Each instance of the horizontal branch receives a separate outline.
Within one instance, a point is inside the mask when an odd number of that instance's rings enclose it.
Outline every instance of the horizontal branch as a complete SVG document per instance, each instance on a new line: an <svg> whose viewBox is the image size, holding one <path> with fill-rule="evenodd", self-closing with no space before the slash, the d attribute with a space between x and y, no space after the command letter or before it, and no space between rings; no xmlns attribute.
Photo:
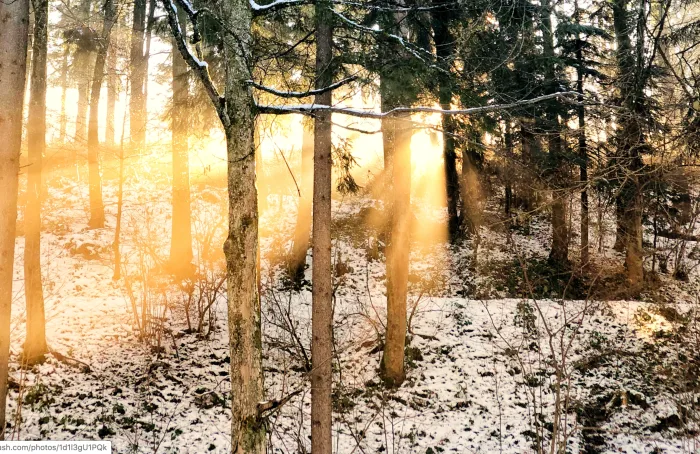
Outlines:
<svg viewBox="0 0 700 454"><path fill-rule="evenodd" d="M280 106L264 105L266 106L257 105L258 113L265 114L281 115L288 114L300 114L311 115L317 112L328 112L364 118L380 119L400 114L427 113L433 113L443 115L469 115L480 114L511 109L535 104L552 99L563 99L572 98L568 102L574 104L579 93L572 91L550 94L506 104L498 104L462 109L449 110L422 106L414 107L400 107L384 112L351 108L311 104Z"/></svg>
<svg viewBox="0 0 700 454"><path fill-rule="evenodd" d="M313 96L337 89L353 81L357 80L357 76L352 76L323 88L311 90L304 92L292 92L282 91L259 84L251 80L246 81L247 84L255 88L282 98L301 98Z"/></svg>

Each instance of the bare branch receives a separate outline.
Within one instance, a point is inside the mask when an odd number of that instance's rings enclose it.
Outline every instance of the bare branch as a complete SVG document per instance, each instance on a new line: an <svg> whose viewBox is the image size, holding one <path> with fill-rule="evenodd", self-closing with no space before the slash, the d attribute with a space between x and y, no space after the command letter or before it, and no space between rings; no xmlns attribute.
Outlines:
<svg viewBox="0 0 700 454"><path fill-rule="evenodd" d="M571 91L550 94L506 104L496 104L462 109L448 110L423 106L413 107L400 107L384 112L332 106L311 104L280 106L267 105L263 106L257 105L258 113L265 114L283 115L288 114L304 114L309 115L323 111L357 117L379 119L399 114L426 113L435 113L443 115L471 115L511 109L534 104L553 99L565 99L572 104L576 104L575 100L579 93Z"/></svg>
<svg viewBox="0 0 700 454"><path fill-rule="evenodd" d="M302 98L312 96L334 90L353 81L357 80L357 76L352 76L320 89L309 90L305 92L292 92L282 91L259 84L251 80L246 81L248 85L265 92L284 98Z"/></svg>

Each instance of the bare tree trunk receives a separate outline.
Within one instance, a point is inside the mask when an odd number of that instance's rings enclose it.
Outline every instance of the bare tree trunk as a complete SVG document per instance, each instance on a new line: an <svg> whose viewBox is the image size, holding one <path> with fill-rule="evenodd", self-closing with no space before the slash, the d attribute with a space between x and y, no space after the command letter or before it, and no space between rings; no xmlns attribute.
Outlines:
<svg viewBox="0 0 700 454"><path fill-rule="evenodd" d="M333 316L332 299L331 229L332 137L331 114L327 112L320 112L315 116L314 131L313 235L312 302L312 337L311 350L312 356L311 389L312 396L311 421L312 452L316 454L330 454L332 450L332 346L333 342L332 333ZM316 38L316 88L328 87L333 81L332 60L333 38L331 4L330 0L318 0L315 7ZM327 91L315 96L315 104L332 105L332 91Z"/></svg>
<svg viewBox="0 0 700 454"><path fill-rule="evenodd" d="M127 111L125 108L122 120L119 155L119 178L117 198L117 210L115 230L115 239L113 244L114 258L114 269L113 280L119 280L121 277L121 255L120 242L122 218L123 204L124 169L125 160L124 151L124 147L126 128ZM128 79L126 92L128 93Z"/></svg>
<svg viewBox="0 0 700 454"><path fill-rule="evenodd" d="M130 50L130 72L131 94L129 107L130 119L130 141L138 154L145 143L146 125L145 98L145 84L147 69L147 62L144 56L144 45L146 25L146 10L147 4L146 0L134 0L133 19Z"/></svg>
<svg viewBox="0 0 700 454"><path fill-rule="evenodd" d="M580 180L582 187L580 196L581 208L580 232L581 236L581 248L580 255L581 265L583 269L588 269L590 260L589 235L589 206L587 184L588 186L588 159L585 126L585 109L583 105L583 87L584 77L582 67L584 63L582 49L583 43L577 35L577 45L576 54L579 65L577 69L577 90L579 94L578 99L580 104L577 108L579 136L578 142L580 165Z"/></svg>
<svg viewBox="0 0 700 454"><path fill-rule="evenodd" d="M90 36L92 33L89 22L91 8L91 4L90 0L81 0L80 7L80 19L83 21L80 32L84 35L84 39L80 42L76 51L74 65L75 63L77 74L76 74L78 89L78 110L76 121L74 140L81 145L87 140L88 114L91 74L90 67L92 50L85 44L90 42Z"/></svg>
<svg viewBox="0 0 700 454"><path fill-rule="evenodd" d="M59 142L64 145L66 141L67 122L66 107L66 101L68 86L68 73L70 49L69 45L64 38L63 47L63 53L60 74L61 95L60 108L59 131ZM68 8L70 5L68 2Z"/></svg>
<svg viewBox="0 0 700 454"><path fill-rule="evenodd" d="M245 80L250 78L248 66L251 56L251 18L250 3L246 0L232 0L221 3L222 17L227 18L227 27L231 32L224 37L224 53L228 68L226 82L226 109L231 123L226 129L228 160L229 220L229 234L224 247L226 255L228 280L229 322L231 353L232 437L232 453L237 454L263 454L265 450L265 426L258 409L258 403L264 399L259 283L258 207L257 200L254 133L255 129L254 102L251 92L245 87Z"/></svg>
<svg viewBox="0 0 700 454"><path fill-rule="evenodd" d="M410 244L411 200L411 155L410 144L411 138L410 115L402 115L392 121L394 142L393 155L393 169L391 233L387 253L387 322L386 337L382 361L382 378L389 387L399 387L405 379L404 356L406 333L406 310Z"/></svg>
<svg viewBox="0 0 700 454"><path fill-rule="evenodd" d="M104 6L104 18L101 43L97 53L92 84L90 100L90 110L88 134L88 160L90 213L89 228L104 228L105 218L101 183L98 128L100 94L103 81L106 58L110 43L111 30L115 21L115 10L112 0L106 0Z"/></svg>
<svg viewBox="0 0 700 454"><path fill-rule="evenodd" d="M25 212L25 240L24 263L25 293L27 309L27 331L23 351L24 361L31 364L41 361L47 351L46 339L44 303L41 270L41 206L42 184L42 159L46 145L46 99L47 67L48 23L48 0L33 0L34 22L32 53L32 68L28 118L27 124L28 164L27 202Z"/></svg>
<svg viewBox="0 0 700 454"><path fill-rule="evenodd" d="M185 271L193 259L190 203L191 201L189 178L188 139L189 128L188 123L188 77L187 64L177 50L177 44L173 42L172 83L173 96L172 119L172 169L173 175L172 186L172 222L170 256L170 262L173 272L179 274ZM185 31L186 23L185 11L181 9L178 13L181 28Z"/></svg>
<svg viewBox="0 0 700 454"><path fill-rule="evenodd" d="M548 134L548 145L553 174L550 179L550 184L552 196L551 217L552 233L552 245L549 257L550 261L558 265L566 265L568 261L568 237L566 199L563 189L566 185L566 175L563 169L563 146L561 134L561 127L556 110L556 104L550 103L546 109L546 130ZM551 87L547 90L553 93L556 89L556 71L554 65L554 43L551 17L552 13L552 5L549 0L541 0L540 13L541 30L543 37L543 54L548 63L545 69L545 75L546 83Z"/></svg>
<svg viewBox="0 0 700 454"><path fill-rule="evenodd" d="M313 129L304 126L303 130L301 168L300 196L293 243L289 266L289 274L295 282L299 283L303 280L307 254L309 246L310 238L312 207L313 184L314 134Z"/></svg>
<svg viewBox="0 0 700 454"><path fill-rule="evenodd" d="M618 228L621 232L626 252L625 264L627 269L627 279L631 288L636 289L643 284L642 214L643 210L642 191L640 180L640 173L644 166L640 153L640 145L644 143L643 130L640 120L644 115L643 99L644 75L639 72L644 70L643 62L638 61L642 56L635 58L630 37L631 24L628 19L627 0L614 0L612 6L614 27L616 38L616 55L618 67L618 86L627 114L621 117L618 139L618 147L617 154L619 171L623 173L622 178L623 183L617 200ZM643 44L638 42L638 46Z"/></svg>
<svg viewBox="0 0 700 454"><path fill-rule="evenodd" d="M114 147L116 142L115 131L115 112L116 100L118 93L118 77L116 73L117 69L117 56L116 49L113 45L108 51L107 58L107 102L106 125L105 142L108 147Z"/></svg>
<svg viewBox="0 0 700 454"><path fill-rule="evenodd" d="M258 208L257 203L255 145L255 101L245 82L250 78L249 66L252 56L251 22L253 17L249 0L231 0L214 5L228 32L223 35L222 53L226 65L225 102L215 101L215 107L224 127L227 143L228 188L229 196L229 233L224 245L227 267L227 288L231 377L232 419L231 453L236 454L263 454L265 450L265 424L262 413L265 409L259 406L265 395L263 383L261 322L259 286ZM180 28L171 2L164 0L170 27L175 36L181 36ZM197 63L190 63L190 69L194 69L201 80L211 82L207 75ZM184 43L178 45L181 55L189 55Z"/></svg>
<svg viewBox="0 0 700 454"><path fill-rule="evenodd" d="M0 16L2 23L0 30L0 114L0 143L4 144L0 149L0 440L4 440L6 425L5 409L7 392L13 272L16 228L19 162L21 145L24 90L26 73L26 63L29 17L29 0L17 0L12 2L0 2Z"/></svg>
<svg viewBox="0 0 700 454"><path fill-rule="evenodd" d="M456 148L455 137L456 127L455 120L450 116L442 116L443 142L443 153L446 189L448 220L448 231L452 242L458 237L460 221L458 215L458 208L460 201L460 184L456 164ZM433 30L436 54L441 61L448 62L454 58L454 48L455 40L450 31L449 25L454 15L453 6L451 2L443 0L433 0L432 18L431 23ZM449 76L440 73L439 80L439 90L438 97L442 109L449 110L451 106L453 94L452 83Z"/></svg>

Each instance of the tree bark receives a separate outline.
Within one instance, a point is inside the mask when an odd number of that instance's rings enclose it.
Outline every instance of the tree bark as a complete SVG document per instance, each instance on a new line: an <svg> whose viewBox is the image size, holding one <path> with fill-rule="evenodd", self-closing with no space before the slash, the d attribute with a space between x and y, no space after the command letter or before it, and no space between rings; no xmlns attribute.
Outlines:
<svg viewBox="0 0 700 454"><path fill-rule="evenodd" d="M549 156L552 175L550 179L550 184L552 196L551 219L552 231L552 245L549 258L553 263L564 266L568 263L568 237L566 201L563 192L566 185L566 176L563 166L563 146L559 121L555 102L550 102L546 107L546 112L545 116L546 122L545 128L548 135ZM548 61L545 71L545 81L549 85L548 92L553 94L556 90L557 72L553 62L555 58L553 32L551 17L552 13L552 6L549 0L541 0L540 7L540 28L543 38L543 56Z"/></svg>
<svg viewBox="0 0 700 454"><path fill-rule="evenodd" d="M627 0L614 0L612 5L613 13L613 22L616 38L616 57L618 68L618 90L627 114L621 117L618 133L617 163L623 181L617 201L618 207L618 229L620 229L626 252L625 264L627 269L627 280L634 290L643 284L642 217L643 207L640 173L644 166L640 153L640 149L644 142L643 129L640 122L644 115L643 102L644 76L639 72L643 70L643 65L635 58L630 37L630 26L627 14Z"/></svg>
<svg viewBox="0 0 700 454"><path fill-rule="evenodd" d="M29 0L17 0L12 2L0 2L0 96L0 142L4 145L0 149L0 440L4 440L6 425L5 409L7 392L13 272L16 228L19 162L21 145L23 105L26 70L26 61L29 27Z"/></svg>
<svg viewBox="0 0 700 454"><path fill-rule="evenodd" d="M248 65L251 58L251 26L252 14L248 0L231 0L220 4L221 15L230 31L223 39L223 52L227 68L225 97L227 114L230 121L225 127L227 141L229 208L229 233L224 248L227 265L230 343L231 349L232 441L232 453L237 454L263 454L265 450L265 426L258 409L258 403L264 399L261 320L260 315L258 223L254 133L255 129L254 98L244 82L250 78Z"/></svg>
<svg viewBox="0 0 700 454"><path fill-rule="evenodd" d="M41 269L41 206L42 184L42 160L46 145L46 101L48 26L48 0L33 0L34 20L32 55L32 69L27 127L28 159L27 199L25 213L25 236L24 269L27 326L26 337L23 350L24 361L31 364L41 361L47 351L45 327L45 316Z"/></svg>
<svg viewBox="0 0 700 454"><path fill-rule="evenodd" d="M117 69L117 58L116 49L113 45L108 51L107 58L107 102L106 123L105 142L108 147L114 147L116 143L115 130L115 113L116 101L118 93L118 77L116 73Z"/></svg>
<svg viewBox="0 0 700 454"><path fill-rule="evenodd" d="M405 379L404 363L407 322L407 293L410 247L411 197L411 155L410 144L411 138L410 115L403 114L391 122L394 149L390 152L393 157L392 193L393 197L392 203L391 230L387 253L387 320L386 337L382 361L382 377L387 386L399 387Z"/></svg>
<svg viewBox="0 0 700 454"><path fill-rule="evenodd" d="M64 145L66 141L67 124L66 105L66 100L68 88L68 73L70 49L69 45L64 38L63 47L63 53L60 74L61 95L60 102L59 136L59 142Z"/></svg>
<svg viewBox="0 0 700 454"><path fill-rule="evenodd" d="M584 80L583 69L583 43L577 35L577 42L576 55L578 63L577 74L577 90L579 94L578 99L580 104L577 108L578 124L578 142L580 165L580 181L582 188L580 195L581 210L580 229L581 240L580 251L581 268L585 269L589 268L590 257L589 236L589 206L587 186L588 184L588 158L585 127L585 108L583 105L583 84Z"/></svg>
<svg viewBox="0 0 700 454"><path fill-rule="evenodd" d="M112 0L106 0L104 4L104 18L101 43L97 53L91 90L88 135L88 160L90 213L89 228L104 228L105 218L102 193L98 130L100 93L102 87L107 53L110 46L111 31L114 24L116 11Z"/></svg>
<svg viewBox="0 0 700 454"><path fill-rule="evenodd" d="M132 28L130 50L130 72L131 94L129 108L130 139L133 147L139 152L145 143L146 128L145 95L145 88L147 69L147 61L144 55L144 48L146 24L146 14L147 0L134 0Z"/></svg>
<svg viewBox="0 0 700 454"><path fill-rule="evenodd" d="M189 178L188 143L188 77L187 64L177 50L177 45L173 41L172 64L172 89L173 93L172 112L172 222L170 256L170 263L175 273L179 274L185 271L193 258L191 220L191 200ZM180 9L178 13L180 26L184 31L186 26L186 18L184 10Z"/></svg>
<svg viewBox="0 0 700 454"><path fill-rule="evenodd" d="M314 134L313 130L305 126L303 129L301 166L300 195L292 249L289 266L289 273L292 279L299 284L303 280L307 254L309 246L311 229L312 206L314 167L313 169L314 151Z"/></svg>
<svg viewBox="0 0 700 454"><path fill-rule="evenodd" d="M312 322L311 422L312 452L316 454L330 454L332 450L332 347L333 343L332 334L333 314L332 299L331 226L332 157L332 129L330 112L321 112L316 115L314 125L314 154L313 215ZM329 86L333 79L332 63L333 37L331 0L318 0L315 7L316 39L316 89ZM332 90L315 96L315 104L332 105Z"/></svg>
<svg viewBox="0 0 700 454"><path fill-rule="evenodd" d="M458 208L460 201L460 185L456 162L456 143L455 139L456 125L454 118L450 116L442 116L443 142L443 153L445 177L448 220L448 230L450 238L453 242L458 237L460 221L458 214ZM438 59L444 62L448 62L454 58L454 49L455 40L450 31L449 25L454 15L452 2L443 0L433 0L433 8L431 12L431 23L433 30L433 38ZM438 95L440 105L442 109L449 110L451 106L453 94L453 88L450 76L440 73Z"/></svg>

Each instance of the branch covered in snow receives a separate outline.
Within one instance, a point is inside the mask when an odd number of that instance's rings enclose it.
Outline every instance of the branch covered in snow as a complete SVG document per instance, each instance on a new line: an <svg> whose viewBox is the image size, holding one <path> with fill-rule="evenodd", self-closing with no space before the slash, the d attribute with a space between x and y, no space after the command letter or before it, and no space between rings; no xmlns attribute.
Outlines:
<svg viewBox="0 0 700 454"><path fill-rule="evenodd" d="M251 9L254 16L261 15L270 12L276 11L283 8L296 6L310 4L314 2L311 0L276 0L268 4L261 5L254 0L249 0Z"/></svg>
<svg viewBox="0 0 700 454"><path fill-rule="evenodd" d="M251 80L247 81L248 85L265 92L284 98L301 98L318 95L336 89L353 81L357 80L357 76L351 76L340 81L319 89L309 90L305 92L295 92L281 91L274 88L265 86L257 83Z"/></svg>
<svg viewBox="0 0 700 454"><path fill-rule="evenodd" d="M364 118L381 119L399 114L428 113L435 113L443 115L471 115L511 109L534 104L553 99L567 99L573 104L579 93L571 91L550 94L506 104L496 104L462 109L448 110L423 106L413 107L400 107L384 112L351 108L311 104L280 106L264 105L257 105L258 113L279 115L288 114L304 114L309 115L323 111Z"/></svg>
<svg viewBox="0 0 700 454"><path fill-rule="evenodd" d="M220 95L213 82L210 76L207 63L201 60L191 52L187 45L178 20L176 10L171 0L162 0L164 8L167 14L170 28L178 49L183 58L189 66L198 77L204 86L205 90L213 104L220 119L225 128L230 125L230 120L225 108L225 99ZM197 12L193 10L186 0L178 0L181 6L186 5L190 6L189 12L185 6L184 9L193 21L191 13L196 17Z"/></svg>

